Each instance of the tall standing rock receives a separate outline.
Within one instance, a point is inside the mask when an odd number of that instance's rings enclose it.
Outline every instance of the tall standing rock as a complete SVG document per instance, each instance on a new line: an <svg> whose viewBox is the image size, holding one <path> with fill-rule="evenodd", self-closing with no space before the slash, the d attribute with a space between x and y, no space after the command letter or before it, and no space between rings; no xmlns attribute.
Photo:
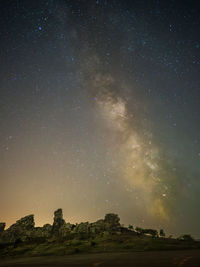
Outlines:
<svg viewBox="0 0 200 267"><path fill-rule="evenodd" d="M64 221L63 216L62 209L59 209L55 211L54 214L54 220L52 230L53 234L59 235L57 234L59 234L59 230L64 224L65 226L65 219Z"/></svg>

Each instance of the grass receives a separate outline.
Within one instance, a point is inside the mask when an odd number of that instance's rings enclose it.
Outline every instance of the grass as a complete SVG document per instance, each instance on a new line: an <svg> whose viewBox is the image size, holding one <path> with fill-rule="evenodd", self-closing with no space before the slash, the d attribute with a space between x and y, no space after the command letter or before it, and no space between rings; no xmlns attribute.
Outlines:
<svg viewBox="0 0 200 267"><path fill-rule="evenodd" d="M48 256L53 255L57 256L74 254L79 253L90 253L113 252L136 251L170 250L178 250L187 249L200 248L200 242L190 241L181 241L176 239L168 238L154 238L146 236L138 236L127 234L120 235L97 236L93 238L90 238L83 240L76 239L60 241L55 241L50 240L43 243L34 243L30 244L26 243L22 243L15 247L13 245L9 245L0 249L0 257L3 258L11 257L32 256Z"/></svg>

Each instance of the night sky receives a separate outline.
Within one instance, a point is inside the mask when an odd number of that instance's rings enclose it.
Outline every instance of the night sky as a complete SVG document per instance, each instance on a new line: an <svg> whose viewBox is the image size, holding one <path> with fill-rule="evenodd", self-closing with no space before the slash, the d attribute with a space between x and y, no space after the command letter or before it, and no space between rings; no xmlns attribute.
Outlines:
<svg viewBox="0 0 200 267"><path fill-rule="evenodd" d="M197 1L153 0L122 1L116 0L28 0L1 0L0 5L0 184L0 221L5 221L9 225L25 215L35 214L36 226L52 222L53 210L63 207L64 217L67 222L95 221L110 212L118 213L123 224L158 229L163 227L168 234L178 235L182 233L189 233L196 237L200 238L200 59L200 19Z"/></svg>

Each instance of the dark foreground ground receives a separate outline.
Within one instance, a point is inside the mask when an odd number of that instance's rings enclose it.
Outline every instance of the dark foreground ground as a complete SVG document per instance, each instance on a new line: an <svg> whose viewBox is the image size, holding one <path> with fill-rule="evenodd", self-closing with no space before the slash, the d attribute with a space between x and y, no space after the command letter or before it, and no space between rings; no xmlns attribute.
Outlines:
<svg viewBox="0 0 200 267"><path fill-rule="evenodd" d="M132 252L110 253L88 254L78 254L63 256L52 257L48 256L44 257L20 258L22 259L2 260L0 262L0 266L17 266L30 267L37 266L35 267L44 266L54 267L75 266L89 266L93 267L102 266L121 266L126 267L130 266L137 267L149 266L156 267L180 266L185 267L200 267L200 250L184 250L180 251L156 251L136 252Z"/></svg>

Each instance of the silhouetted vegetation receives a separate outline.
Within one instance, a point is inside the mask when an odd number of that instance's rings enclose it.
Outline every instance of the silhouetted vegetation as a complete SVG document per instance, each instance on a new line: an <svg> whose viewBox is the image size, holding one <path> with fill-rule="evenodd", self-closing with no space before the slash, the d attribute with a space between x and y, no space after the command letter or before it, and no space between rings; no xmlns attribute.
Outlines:
<svg viewBox="0 0 200 267"><path fill-rule="evenodd" d="M192 235L186 234L185 235L181 235L181 236L177 238L178 240L187 241L194 241L194 239L190 236Z"/></svg>

